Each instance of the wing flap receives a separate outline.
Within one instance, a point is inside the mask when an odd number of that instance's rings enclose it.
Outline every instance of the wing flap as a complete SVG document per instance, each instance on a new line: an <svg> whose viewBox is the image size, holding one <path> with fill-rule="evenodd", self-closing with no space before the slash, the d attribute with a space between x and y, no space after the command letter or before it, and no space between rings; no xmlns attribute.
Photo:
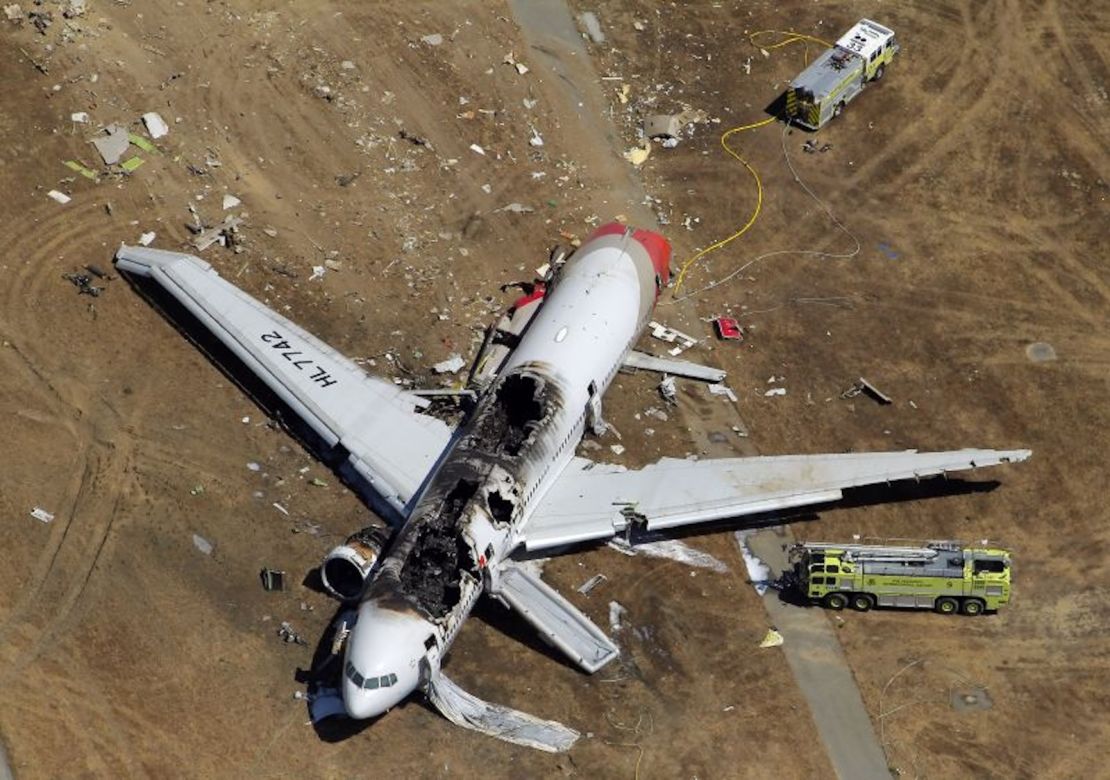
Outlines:
<svg viewBox="0 0 1110 780"><path fill-rule="evenodd" d="M351 464L395 510L401 511L420 485L448 443L452 432L443 421L417 414L417 408L427 403L383 380L367 376L357 365L317 338L220 277L209 264L192 255L140 247L123 246L117 254L116 266L131 275L150 278L176 299L291 408L330 447L341 446L351 454Z"/></svg>
<svg viewBox="0 0 1110 780"><path fill-rule="evenodd" d="M905 452L778 456L722 459L705 461L665 459L639 470L593 464L577 457L544 498L524 530L524 544L529 551L609 537L626 528L633 518L640 519L650 531L833 501L841 498L843 489L939 475L945 473L1025 460L1031 453L1027 450L1004 451L971 449L931 453Z"/></svg>

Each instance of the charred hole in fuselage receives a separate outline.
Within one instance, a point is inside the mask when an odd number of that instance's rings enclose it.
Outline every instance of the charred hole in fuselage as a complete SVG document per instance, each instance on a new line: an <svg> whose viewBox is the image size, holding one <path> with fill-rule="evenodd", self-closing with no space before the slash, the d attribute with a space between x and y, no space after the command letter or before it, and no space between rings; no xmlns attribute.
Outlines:
<svg viewBox="0 0 1110 780"><path fill-rule="evenodd" d="M512 501L506 498L498 491L489 491L487 498L488 504L491 516L494 522L499 525L507 524L511 521L515 506Z"/></svg>
<svg viewBox="0 0 1110 780"><path fill-rule="evenodd" d="M497 407L502 411L507 425L500 449L506 454L514 456L518 454L525 443L529 440L545 413L544 382L537 377L524 373L509 375L498 389L496 396Z"/></svg>
<svg viewBox="0 0 1110 780"><path fill-rule="evenodd" d="M464 510L477 491L479 485L476 481L460 479L445 497L438 508L419 520L416 539L400 572L401 588L416 599L417 603L435 618L443 618L461 600L461 573L464 569L474 571L473 554L460 532L460 521Z"/></svg>

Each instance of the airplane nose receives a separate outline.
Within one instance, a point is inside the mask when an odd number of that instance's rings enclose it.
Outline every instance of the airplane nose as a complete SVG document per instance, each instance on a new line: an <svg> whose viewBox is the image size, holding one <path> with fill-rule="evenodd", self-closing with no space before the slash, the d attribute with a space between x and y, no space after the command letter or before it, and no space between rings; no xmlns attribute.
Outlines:
<svg viewBox="0 0 1110 780"><path fill-rule="evenodd" d="M349 718L361 719L378 717L406 699L419 686L422 660L426 652L426 643L435 630L432 624L414 613L382 608L373 602L365 602L360 606L358 618L347 640L347 650L343 670L343 699Z"/></svg>
<svg viewBox="0 0 1110 780"><path fill-rule="evenodd" d="M355 719L368 719L384 714L385 710L375 706L374 697L365 693L347 680L344 685L343 700L348 717Z"/></svg>

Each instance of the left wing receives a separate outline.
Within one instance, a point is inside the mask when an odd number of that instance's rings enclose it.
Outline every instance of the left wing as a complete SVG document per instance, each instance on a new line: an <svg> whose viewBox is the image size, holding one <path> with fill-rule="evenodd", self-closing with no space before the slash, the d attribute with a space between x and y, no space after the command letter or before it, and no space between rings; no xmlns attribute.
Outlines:
<svg viewBox="0 0 1110 780"><path fill-rule="evenodd" d="M346 454L349 466L368 483L374 494L401 517L448 444L453 431L441 420L417 413L424 401L387 381L367 375L356 363L222 278L208 263L192 255L143 247L122 246L116 254L116 267L130 275L149 278L177 301L235 355L262 382L287 404L328 446Z"/></svg>
<svg viewBox="0 0 1110 780"><path fill-rule="evenodd" d="M846 488L940 475L949 472L1026 460L1031 450L1006 451L967 449L923 454L915 451L731 458L700 461L667 458L639 470L628 470L620 466L598 464L576 457L546 495L523 530L522 542L529 551L610 537L641 520L649 531L838 500Z"/></svg>

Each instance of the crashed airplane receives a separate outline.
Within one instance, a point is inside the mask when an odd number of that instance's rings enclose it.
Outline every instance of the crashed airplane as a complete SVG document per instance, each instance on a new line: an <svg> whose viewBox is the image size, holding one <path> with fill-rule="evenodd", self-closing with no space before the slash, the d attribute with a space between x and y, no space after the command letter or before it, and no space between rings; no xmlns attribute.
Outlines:
<svg viewBox="0 0 1110 780"><path fill-rule="evenodd" d="M615 374L630 357L669 274L670 246L661 235L613 223L597 230L560 268L548 284L518 301L511 318L504 319L487 382L470 413L457 428L422 412L428 401L385 380L368 376L351 361L220 277L208 264L194 256L142 247L122 247L115 258L118 269L134 278L146 278L181 304L322 439L328 457L348 479L369 487L370 505L395 523L392 536L361 531L327 556L320 572L329 591L353 607L343 650L342 707L352 719L379 717L420 689L448 718L521 743L548 749L566 749L578 734L556 724L502 708L487 709L444 677L440 664L481 594L489 594L515 610L583 671L593 673L618 656L618 649L601 629L563 597L512 559L515 551L562 550L576 543L608 539L634 526L654 531L833 501L846 489L1024 460L1029 450L859 453L661 461L638 470L595 463L574 453L586 431L604 431L601 400Z"/></svg>

